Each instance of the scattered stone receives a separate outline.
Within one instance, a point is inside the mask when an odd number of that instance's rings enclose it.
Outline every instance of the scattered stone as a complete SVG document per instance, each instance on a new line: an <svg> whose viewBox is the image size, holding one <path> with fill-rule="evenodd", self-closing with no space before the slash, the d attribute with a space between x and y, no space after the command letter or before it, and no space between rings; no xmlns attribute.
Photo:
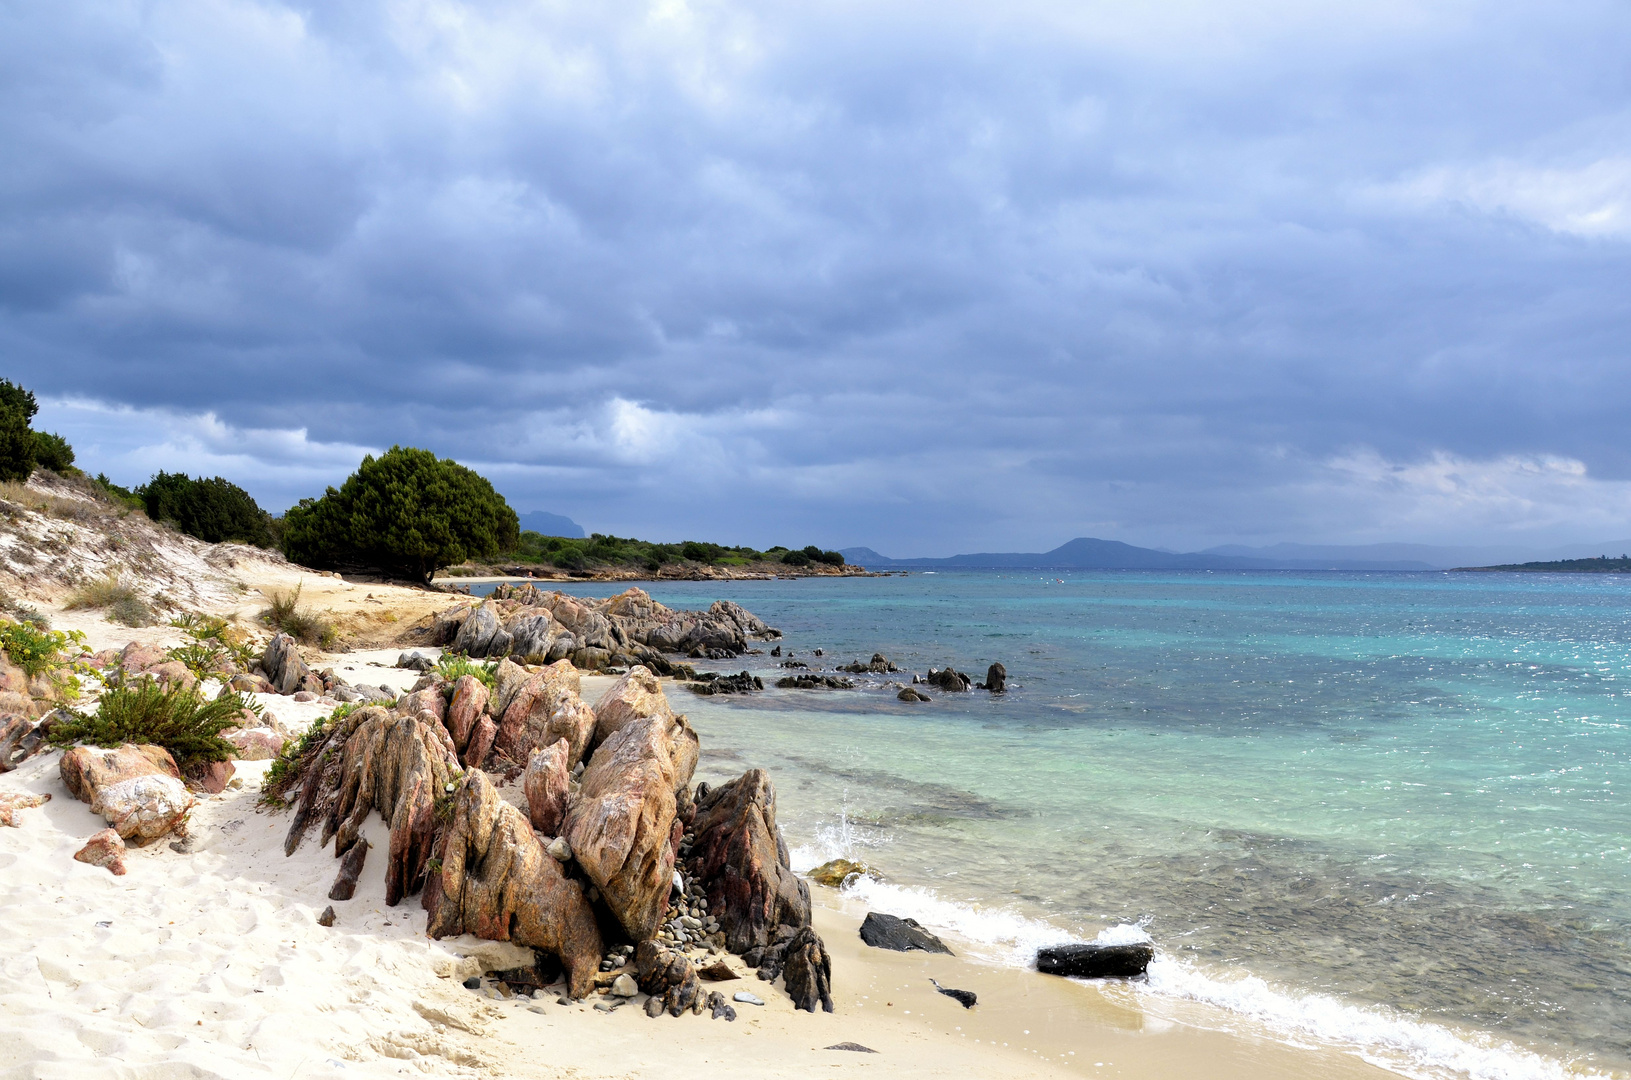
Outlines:
<svg viewBox="0 0 1631 1080"><path fill-rule="evenodd" d="M748 991L738 991L733 996L732 1000L736 1002L763 1006L766 1002L754 994Z"/></svg>
<svg viewBox="0 0 1631 1080"><path fill-rule="evenodd" d="M528 1007L527 1011L535 1014L544 1015L546 1011L543 1006L535 1004Z"/></svg>
<svg viewBox="0 0 1631 1080"><path fill-rule="evenodd" d="M699 969L698 974L700 978L710 981L727 981L736 980L741 977L730 965L727 961L720 959L707 966Z"/></svg>
<svg viewBox="0 0 1631 1080"><path fill-rule="evenodd" d="M929 696L909 687L903 687L897 695L897 699L906 702L927 702L932 700Z"/></svg>
<svg viewBox="0 0 1631 1080"><path fill-rule="evenodd" d="M317 700L319 695L310 691L304 690L295 692L290 699L297 703L308 703Z"/></svg>
<svg viewBox="0 0 1631 1080"><path fill-rule="evenodd" d="M924 930L915 920L869 911L860 928L860 938L869 946L903 952L916 950L952 955L951 950L936 936Z"/></svg>
<svg viewBox="0 0 1631 1080"><path fill-rule="evenodd" d="M335 923L337 916L333 905L328 905L318 917L317 920L318 925L325 927L332 927Z"/></svg>
<svg viewBox="0 0 1631 1080"><path fill-rule="evenodd" d="M950 997L960 1003L965 1009L972 1008L977 1002L977 996L974 992L970 991L944 987L931 977L930 980L940 994Z"/></svg>
<svg viewBox="0 0 1631 1080"><path fill-rule="evenodd" d="M128 872L123 859L127 849L124 840L114 828L108 828L94 835L74 856L75 860L95 866L107 868L114 876L123 876Z"/></svg>
<svg viewBox="0 0 1631 1080"><path fill-rule="evenodd" d="M824 1048L828 1050L860 1052L865 1053L878 1053L878 1051L855 1042L851 1041L846 1041L826 1047Z"/></svg>
<svg viewBox="0 0 1631 1080"><path fill-rule="evenodd" d="M140 846L158 839L171 832L183 830L188 814L198 803L177 777L157 772L130 777L98 788L91 800L91 810L100 815L126 840Z"/></svg>
<svg viewBox="0 0 1631 1080"><path fill-rule="evenodd" d="M1147 942L1126 944L1076 944L1048 947L1038 951L1035 968L1042 973L1079 978L1132 977L1144 974L1154 955L1154 944Z"/></svg>
<svg viewBox="0 0 1631 1080"><path fill-rule="evenodd" d="M852 878L858 876L865 876L878 880L882 880L882 875L863 863L838 857L811 870L807 876L817 883L828 887L839 888Z"/></svg>
<svg viewBox="0 0 1631 1080"><path fill-rule="evenodd" d="M0 826L18 827L17 812L24 809L39 807L52 798L51 793L29 794L9 792L0 792Z"/></svg>
<svg viewBox="0 0 1631 1080"><path fill-rule="evenodd" d="M472 990L480 990L482 983L481 978L475 975L464 980L462 984L464 988Z"/></svg>
<svg viewBox="0 0 1631 1080"><path fill-rule="evenodd" d="M610 993L615 996L625 998L633 997L640 990L636 981L629 973L625 972L618 975L611 985Z"/></svg>
<svg viewBox="0 0 1631 1080"><path fill-rule="evenodd" d="M777 680L776 687L787 689L853 689L855 685L851 679L834 676L812 675L801 675L781 678Z"/></svg>
<svg viewBox="0 0 1631 1080"><path fill-rule="evenodd" d="M190 832L187 836L177 841L173 841L168 845L171 851L181 854L191 854L194 850L196 839Z"/></svg>
<svg viewBox="0 0 1631 1080"><path fill-rule="evenodd" d="M728 1021L735 1021L737 1017L734 1007L726 1002L723 995L716 991L709 994L705 1005L710 1011L712 1019L724 1019Z"/></svg>
<svg viewBox="0 0 1631 1080"><path fill-rule="evenodd" d="M663 998L654 995L647 998L644 1007L644 1011L648 1017L654 1018L662 1014L665 1008Z"/></svg>
<svg viewBox="0 0 1631 1080"><path fill-rule="evenodd" d="M555 837L549 844L546 850L549 855L556 860L563 863L571 860L572 852L568 841L563 837Z"/></svg>
<svg viewBox="0 0 1631 1080"><path fill-rule="evenodd" d="M428 672L436 667L436 660L415 651L410 653L406 652L400 654L395 666L400 669L405 669L423 672Z"/></svg>

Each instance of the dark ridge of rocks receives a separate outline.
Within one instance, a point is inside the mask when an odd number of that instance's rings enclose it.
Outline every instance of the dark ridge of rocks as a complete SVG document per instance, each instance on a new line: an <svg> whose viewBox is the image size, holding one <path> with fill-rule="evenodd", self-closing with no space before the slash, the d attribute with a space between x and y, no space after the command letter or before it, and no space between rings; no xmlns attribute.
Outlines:
<svg viewBox="0 0 1631 1080"><path fill-rule="evenodd" d="M855 1042L851 1041L846 1041L825 1047L826 1050L845 1051L867 1053L878 1053L878 1051Z"/></svg>
<svg viewBox="0 0 1631 1080"><path fill-rule="evenodd" d="M722 675L710 672L696 674L695 681L688 683L688 689L695 694L706 696L722 694L743 694L761 691L765 688L761 679L744 670L736 675Z"/></svg>
<svg viewBox="0 0 1631 1080"><path fill-rule="evenodd" d="M1154 944L1143 942L1128 944L1074 944L1042 948L1037 954L1036 969L1042 973L1079 978L1131 977L1143 975L1154 956Z"/></svg>
<svg viewBox="0 0 1631 1080"><path fill-rule="evenodd" d="M812 675L802 675L782 678L775 683L778 688L791 689L852 689L856 686L851 679L834 676Z"/></svg>
<svg viewBox="0 0 1631 1080"><path fill-rule="evenodd" d="M838 668L836 670L852 673L870 673L883 674L896 672L899 670L896 665L880 653L874 653L870 662L863 664L859 660Z"/></svg>
<svg viewBox="0 0 1631 1080"><path fill-rule="evenodd" d="M903 952L918 950L952 955L951 951L938 937L922 928L914 919L898 917L870 911L863 921L859 931L861 939L869 946Z"/></svg>

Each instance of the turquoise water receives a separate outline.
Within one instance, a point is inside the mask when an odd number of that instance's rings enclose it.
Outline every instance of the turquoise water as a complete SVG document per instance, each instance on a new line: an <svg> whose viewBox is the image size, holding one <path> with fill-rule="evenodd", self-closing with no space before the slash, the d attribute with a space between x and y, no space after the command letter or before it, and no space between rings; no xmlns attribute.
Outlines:
<svg viewBox="0 0 1631 1080"><path fill-rule="evenodd" d="M980 678L994 659L1007 666L1010 694L937 695L933 704L900 704L884 677L859 692L770 691L747 699L682 699L704 741L704 777L724 779L752 763L772 771L787 839L806 863L840 853L862 856L890 878L867 899L952 925L991 960L1022 963L1038 941L1136 922L1159 947L1147 991L1201 999L1293 1035L1329 1038L1421 1075L1631 1074L1631 700L1631 583L1619 578L1523 575L1080 572L1001 571L870 579L654 584L652 595L675 607L733 598L787 633L784 649L828 667L882 651L909 673L949 663ZM768 676L775 659L742 658Z"/></svg>

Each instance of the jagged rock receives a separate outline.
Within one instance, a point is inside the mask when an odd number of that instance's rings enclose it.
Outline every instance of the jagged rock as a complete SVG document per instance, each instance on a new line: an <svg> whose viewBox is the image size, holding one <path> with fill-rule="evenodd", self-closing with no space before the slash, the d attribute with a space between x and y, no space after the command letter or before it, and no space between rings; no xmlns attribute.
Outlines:
<svg viewBox="0 0 1631 1080"><path fill-rule="evenodd" d="M643 666L637 665L610 687L595 704L596 727L591 750L627 724L647 718L656 718L671 730L670 745L673 756L676 790L689 785L699 753L699 742L686 717L674 714L663 692L660 679Z"/></svg>
<svg viewBox="0 0 1631 1080"><path fill-rule="evenodd" d="M581 999L592 990L603 948L595 917L579 883L565 877L559 864L547 854L519 810L502 800L484 773L475 769L468 771L455 799L453 818L445 841L438 889L426 898L430 914L428 932L438 938L464 932L494 940L505 940L551 952L565 964L571 996Z"/></svg>
<svg viewBox="0 0 1631 1080"><path fill-rule="evenodd" d="M328 894L329 899L344 901L353 897L370 846L367 840L358 838L346 851L341 860L341 865L335 881Z"/></svg>
<svg viewBox="0 0 1631 1080"><path fill-rule="evenodd" d="M648 1015L656 1015L664 1009L676 1017L699 1003L703 995L694 965L681 953L670 950L653 940L642 940L635 950L635 965L639 988L661 1003L661 1008L655 1012L648 1006Z"/></svg>
<svg viewBox="0 0 1631 1080"><path fill-rule="evenodd" d="M235 773L235 767L230 760L212 762L196 762L185 771L186 783L209 794L221 794Z"/></svg>
<svg viewBox="0 0 1631 1080"><path fill-rule="evenodd" d="M528 669L506 657L500 661L495 672L495 686L489 704L489 710L493 716L503 717L517 694L526 684L532 676Z"/></svg>
<svg viewBox="0 0 1631 1080"><path fill-rule="evenodd" d="M486 711L490 695L487 686L474 675L467 674L460 677L454 685L452 698L447 710L445 724L456 748L462 752L469 743L471 733L477 721Z"/></svg>
<svg viewBox="0 0 1631 1080"><path fill-rule="evenodd" d="M463 759L464 765L468 768L478 769L484 766L493 747L497 733L497 728L490 716L484 714L478 718Z"/></svg>
<svg viewBox="0 0 1631 1080"><path fill-rule="evenodd" d="M825 863L809 872L807 876L818 884L838 889L853 876L865 876L881 880L881 875L864 863L841 858L837 858Z"/></svg>
<svg viewBox="0 0 1631 1080"><path fill-rule="evenodd" d="M451 643L451 651L477 658L487 656L493 638L500 628L495 607L489 602L476 607L463 621Z"/></svg>
<svg viewBox="0 0 1631 1080"><path fill-rule="evenodd" d="M267 645L260 662L267 679L277 693L287 696L302 690L320 694L323 690L321 680L311 672L299 654L294 639L287 634L280 633L274 636Z"/></svg>
<svg viewBox="0 0 1631 1080"><path fill-rule="evenodd" d="M143 845L183 826L187 815L198 802L186 789L170 754L161 747L127 744L112 750L79 746L65 752L59 767L64 784L75 797L87 802L125 839Z"/></svg>
<svg viewBox="0 0 1631 1080"><path fill-rule="evenodd" d="M783 946L782 973L785 988L797 1008L814 1013L818 1002L825 1012L834 1012L834 1006L831 996L831 959L824 949L824 944L812 927L806 925L800 928L792 939Z"/></svg>
<svg viewBox="0 0 1631 1080"><path fill-rule="evenodd" d="M1047 947L1038 951L1035 967L1039 972L1077 978L1132 977L1143 974L1154 956L1154 945L1148 942L1123 944L1075 944Z"/></svg>
<svg viewBox="0 0 1631 1080"><path fill-rule="evenodd" d="M570 661L562 660L543 668L514 690L498 728L495 746L514 761L527 762L532 751L562 739L569 744L569 768L586 754L593 735L594 719L592 712L577 694L581 685L580 674Z"/></svg>
<svg viewBox="0 0 1631 1080"><path fill-rule="evenodd" d="M890 673L898 671L897 666L880 653L874 653L870 662L863 664L858 661L837 669L853 673Z"/></svg>
<svg viewBox="0 0 1631 1080"><path fill-rule="evenodd" d="M725 959L719 959L709 965L698 970L699 978L710 981L729 981L738 980L740 976Z"/></svg>
<svg viewBox="0 0 1631 1080"><path fill-rule="evenodd" d="M708 901L708 913L719 921L729 950L738 953L767 944L776 925L800 927L810 923L810 900L807 886L791 869L787 847L776 823L776 799L773 785L762 770L752 769L733 781L699 795L688 867Z"/></svg>
<svg viewBox="0 0 1631 1080"><path fill-rule="evenodd" d="M509 654L521 658L528 663L546 663L555 652L556 643L564 638L573 638L548 612L539 614L523 616L512 621L506 629L510 636Z"/></svg>
<svg viewBox="0 0 1631 1080"><path fill-rule="evenodd" d="M367 814L376 809L390 826L385 899L390 906L422 885L433 842L435 801L458 766L432 727L415 716L395 716L378 706L368 706L346 717L317 746L309 747L299 766L301 795L285 844L286 855L294 852L313 820L323 817L322 845L334 838L336 856L343 856L357 841Z"/></svg>
<svg viewBox="0 0 1631 1080"><path fill-rule="evenodd" d="M673 835L676 823L674 728L670 715L659 714L631 721L617 731L596 751L582 777L579 794L569 807L563 832L578 864L597 887L632 940L643 941L656 933L668 901L678 837Z"/></svg>
<svg viewBox="0 0 1631 1080"><path fill-rule="evenodd" d="M727 1003L722 993L716 991L709 993L706 1002L706 1006L709 1010L713 1019L724 1019L728 1021L733 1021L737 1018L735 1008Z"/></svg>
<svg viewBox="0 0 1631 1080"><path fill-rule="evenodd" d="M425 672L435 669L437 663L433 658L423 655L417 651L401 653L395 665L396 668Z"/></svg>
<svg viewBox="0 0 1631 1080"><path fill-rule="evenodd" d="M471 602L463 602L443 611L435 617L431 630L432 643L438 645L446 645L454 640L462 625L475 607Z"/></svg>
<svg viewBox="0 0 1631 1080"><path fill-rule="evenodd" d="M1007 672L1003 664L996 662L989 666L984 688L992 692L1005 692Z"/></svg>
<svg viewBox="0 0 1631 1080"><path fill-rule="evenodd" d="M318 925L326 927L332 927L336 920L336 913L332 905L325 907L324 911L318 916L317 921Z"/></svg>
<svg viewBox="0 0 1631 1080"><path fill-rule="evenodd" d="M49 801L52 797L50 793L34 794L11 792L0 792L0 827L19 827L16 815L20 810L38 807Z"/></svg>
<svg viewBox="0 0 1631 1080"><path fill-rule="evenodd" d="M124 876L128 871L123 859L127 850L124 840L114 828L108 828L92 836L85 846L75 853L74 859L91 865L106 868L116 876Z"/></svg>
<svg viewBox="0 0 1631 1080"><path fill-rule="evenodd" d="M859 931L861 939L869 946L902 952L918 950L951 955L951 950L936 936L924 930L915 920L870 911L863 921Z"/></svg>
<svg viewBox="0 0 1631 1080"><path fill-rule="evenodd" d="M569 750L565 741L559 741L533 753L522 778L522 786L528 805L528 817L533 828L544 835L554 837L558 835L565 814L569 789L570 769L567 763Z"/></svg>

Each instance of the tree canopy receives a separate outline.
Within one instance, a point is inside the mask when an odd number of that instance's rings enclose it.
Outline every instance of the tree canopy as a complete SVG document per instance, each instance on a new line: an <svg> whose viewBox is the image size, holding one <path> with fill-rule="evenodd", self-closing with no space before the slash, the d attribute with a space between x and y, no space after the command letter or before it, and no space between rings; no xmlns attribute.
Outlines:
<svg viewBox="0 0 1631 1080"><path fill-rule="evenodd" d="M38 409L33 393L6 380L0 379L0 480L26 481L36 465L36 452L34 436L29 424Z"/></svg>
<svg viewBox="0 0 1631 1080"><path fill-rule="evenodd" d="M520 535L517 514L483 476L449 459L437 459L431 451L396 446L378 457L368 456L338 490L331 487L320 500L306 499L285 514L282 546L291 561L316 568L366 568L428 582L436 570L474 558L491 558L515 546Z"/></svg>
<svg viewBox="0 0 1631 1080"><path fill-rule="evenodd" d="M183 473L161 472L136 491L149 518L155 521L174 523L181 531L210 543L237 541L268 548L273 544L270 518L246 491L221 477L194 479Z"/></svg>

